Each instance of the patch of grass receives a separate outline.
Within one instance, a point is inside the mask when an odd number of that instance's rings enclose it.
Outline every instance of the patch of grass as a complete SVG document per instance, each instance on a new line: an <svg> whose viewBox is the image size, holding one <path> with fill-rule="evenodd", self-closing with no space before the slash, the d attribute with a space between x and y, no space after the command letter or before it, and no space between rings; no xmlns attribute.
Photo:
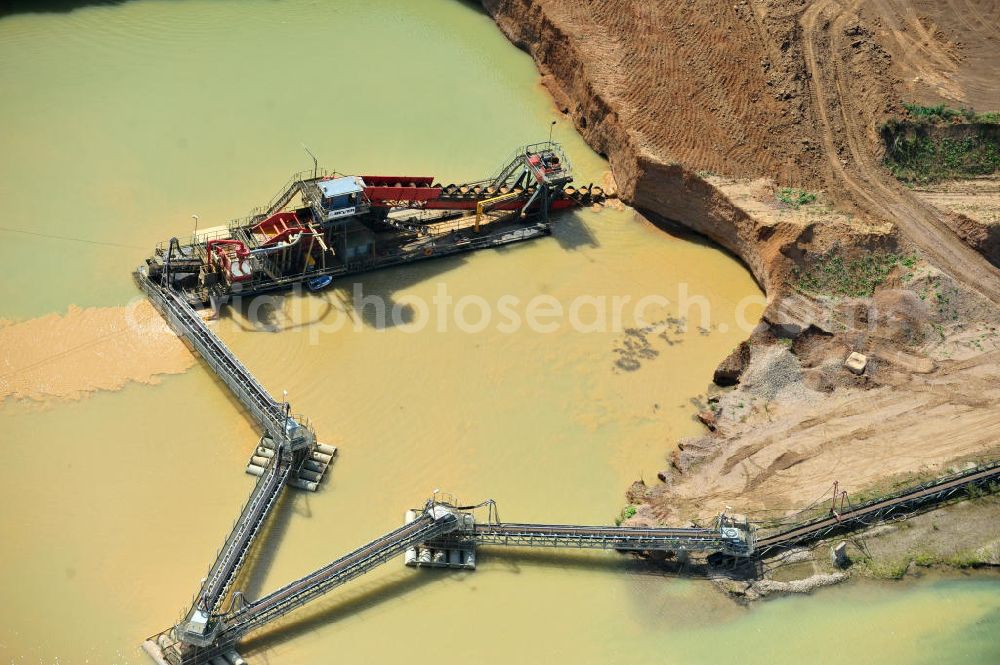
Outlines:
<svg viewBox="0 0 1000 665"><path fill-rule="evenodd" d="M929 106L912 103L902 103L909 119L918 123L939 124L959 122L982 124L1000 124L1000 113L996 112L977 113L974 109L965 107L958 109L951 108L944 104Z"/></svg>
<svg viewBox="0 0 1000 665"><path fill-rule="evenodd" d="M985 488L977 485L971 485L966 488L966 492L967 496L971 499L975 499L980 498L988 494L989 487Z"/></svg>
<svg viewBox="0 0 1000 665"><path fill-rule="evenodd" d="M866 567L869 574L877 579L894 580L902 579L905 575L909 567L910 563L909 557L904 559L891 561L880 561L870 560L866 561Z"/></svg>
<svg viewBox="0 0 1000 665"><path fill-rule="evenodd" d="M916 553L911 560L916 565L922 567L930 567L940 563L940 559L936 554L924 551Z"/></svg>
<svg viewBox="0 0 1000 665"><path fill-rule="evenodd" d="M636 506L630 505L624 508L620 514L615 520L616 526L620 526L623 522L635 516L637 512Z"/></svg>
<svg viewBox="0 0 1000 665"><path fill-rule="evenodd" d="M807 205L816 201L817 197L814 193L799 189L791 188L782 188L776 194L776 198L781 203L796 209L803 205Z"/></svg>
<svg viewBox="0 0 1000 665"><path fill-rule="evenodd" d="M850 297L870 297L877 287L884 283L891 271L898 265L912 267L917 261L916 255L904 255L899 253L875 251L853 258L845 258L837 247L829 252L819 257L808 267L795 269L795 284L798 289L808 294Z"/></svg>
<svg viewBox="0 0 1000 665"><path fill-rule="evenodd" d="M961 138L938 138L917 134L900 134L893 138L886 153L885 164L893 175L900 181L923 184L949 179L990 175L1000 170L1000 147L996 141L989 138L985 133Z"/></svg>
<svg viewBox="0 0 1000 665"><path fill-rule="evenodd" d="M941 565L961 569L973 568L983 564L981 559L974 551L961 551L946 555L939 554L928 551L918 551L903 559L891 561L875 561L870 559L866 561L866 567L872 576L882 579L899 579L905 575L910 564L925 568Z"/></svg>
<svg viewBox="0 0 1000 665"><path fill-rule="evenodd" d="M943 559L943 564L953 567L963 569L977 567L983 563L979 557L974 552L968 551L964 551L953 554Z"/></svg>

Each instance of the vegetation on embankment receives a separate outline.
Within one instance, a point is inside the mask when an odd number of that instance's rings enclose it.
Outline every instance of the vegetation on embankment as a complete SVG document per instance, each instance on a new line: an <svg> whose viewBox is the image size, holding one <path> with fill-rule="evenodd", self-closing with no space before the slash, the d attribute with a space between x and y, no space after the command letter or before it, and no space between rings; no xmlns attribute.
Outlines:
<svg viewBox="0 0 1000 665"><path fill-rule="evenodd" d="M904 103L903 106L906 111L906 121L918 125L939 125L945 123L980 124L1000 124L1000 112L978 113L969 108L953 109L944 104L933 106L925 106L917 104Z"/></svg>
<svg viewBox="0 0 1000 665"><path fill-rule="evenodd" d="M1000 534L997 530L996 516L1000 503L996 485L978 491L971 500L951 504L900 522L873 529L850 540L849 550L860 574L879 579L900 579L907 574L932 568L961 570L997 568L1000 564Z"/></svg>
<svg viewBox="0 0 1000 665"><path fill-rule="evenodd" d="M901 521L892 521L861 532L833 537L806 547L790 550L766 561L763 578L748 580L718 578L715 583L723 590L741 601L757 600L768 596L810 592L817 588L852 579L898 580L908 576L919 576L933 570L947 574L976 570L994 574L1000 567L1000 537L996 517L1000 504L997 486L993 485L970 493L970 499L947 504ZM846 569L834 563L833 549L839 542L846 542Z"/></svg>
<svg viewBox="0 0 1000 665"><path fill-rule="evenodd" d="M977 113L970 109L955 110L943 105L929 107L905 103L906 114L903 118L890 120L881 127L881 134L885 149L884 164L902 182L927 184L947 180L990 175L1000 171L1000 113Z"/></svg>
<svg viewBox="0 0 1000 665"><path fill-rule="evenodd" d="M637 507L634 505L627 505L616 518L615 521L616 526L620 526L623 522L633 518L637 512Z"/></svg>
<svg viewBox="0 0 1000 665"><path fill-rule="evenodd" d="M844 256L839 247L835 247L826 253L812 258L806 267L796 267L793 271L796 288L804 293L819 296L870 297L878 286L882 285L894 269L899 266L909 269L916 265L917 256L876 250L857 255L852 258Z"/></svg>

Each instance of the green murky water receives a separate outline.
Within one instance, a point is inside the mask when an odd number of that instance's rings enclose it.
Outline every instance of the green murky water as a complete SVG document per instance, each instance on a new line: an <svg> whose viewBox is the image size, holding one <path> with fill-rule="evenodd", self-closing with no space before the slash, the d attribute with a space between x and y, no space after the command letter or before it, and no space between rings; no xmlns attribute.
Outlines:
<svg viewBox="0 0 1000 665"><path fill-rule="evenodd" d="M449 182L490 174L517 144L544 137L554 113L529 58L511 47L484 14L463 2L190 2L133 2L55 14L18 14L0 19L0 262L0 318L23 319L79 305L121 305L137 295L127 274L156 240L191 232L191 214L216 225L269 198L292 171L310 166L304 143L329 167L348 172L429 173ZM365 276L361 288L392 303L432 298L442 284L454 298L556 298L665 295L675 301L682 283L712 306L711 330L666 331L636 372L615 371L621 332L578 332L563 324L547 333L489 325L479 332L371 328L348 282L319 295L292 295L265 303L271 328L255 327L238 311L216 324L219 333L276 394L287 388L293 402L342 453L328 484L316 495L294 494L283 503L242 587L254 597L401 523L403 511L440 486L470 501L494 497L505 519L607 522L620 510L628 481L655 475L674 439L697 432L690 401L703 392L714 364L743 336L734 313L737 302L760 293L742 267L716 249L669 236L625 211L587 211L564 215L554 237L525 245ZM412 571L394 562L296 614L246 646L250 663L395 662L417 658L437 662L717 663L721 662L986 663L999 661L1000 585L990 579L858 586L742 609L699 581L671 579L613 554L485 553L475 573ZM200 365L185 374L74 402L0 405L0 659L13 663L145 663L137 643L180 617L253 481L240 473L255 439L254 429L221 386ZM564 125L555 128L585 181L598 180L606 166ZM654 319L679 314L674 304L650 308Z"/></svg>

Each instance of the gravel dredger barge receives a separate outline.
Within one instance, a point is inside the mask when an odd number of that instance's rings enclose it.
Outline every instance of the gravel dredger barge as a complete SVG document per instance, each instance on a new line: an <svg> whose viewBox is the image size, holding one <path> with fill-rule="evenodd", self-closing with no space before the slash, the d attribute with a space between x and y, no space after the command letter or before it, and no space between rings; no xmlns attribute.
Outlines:
<svg viewBox="0 0 1000 665"><path fill-rule="evenodd" d="M249 295L304 284L320 289L336 277L394 265L535 238L549 233L548 216L550 211L599 202L605 197L600 187L573 188L571 164L560 146L552 141L521 147L493 178L468 183L441 185L431 177L351 175L315 171L296 174L268 204L229 224L196 232L187 245L175 239L160 245L135 275L172 288L195 307L225 303L232 294Z"/></svg>

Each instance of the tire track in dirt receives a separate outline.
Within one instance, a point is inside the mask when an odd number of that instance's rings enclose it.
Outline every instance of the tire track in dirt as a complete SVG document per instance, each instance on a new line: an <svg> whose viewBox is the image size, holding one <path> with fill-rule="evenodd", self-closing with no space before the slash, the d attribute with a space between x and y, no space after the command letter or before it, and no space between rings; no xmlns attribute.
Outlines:
<svg viewBox="0 0 1000 665"><path fill-rule="evenodd" d="M954 67L955 63L952 57L937 45L937 40L909 3L904 6L894 0L871 0L870 5L893 30L893 35L904 48L908 48L911 53L918 52L932 67ZM899 16L903 20L896 20ZM916 36L911 36L911 32Z"/></svg>
<svg viewBox="0 0 1000 665"><path fill-rule="evenodd" d="M856 107L847 85L849 74L841 54L846 24L853 19L863 3L859 0L843 4L837 0L815 0L801 18L804 52L822 138L832 171L862 208L871 214L894 222L907 238L938 266L1000 306L1000 274L980 255L965 244L947 225L938 212L894 181L877 162L870 147L873 128L858 120L862 115ZM846 151L851 160L842 160L839 154Z"/></svg>
<svg viewBox="0 0 1000 665"><path fill-rule="evenodd" d="M878 13L880 21L886 26L892 43L885 44L893 53L893 58L918 101L932 104L946 99L956 105L976 107L980 111L1000 109L1000 88L997 84L997 55L1000 51L1000 4L993 0L873 0L865 6ZM928 45L951 57L953 66L934 70L935 61L929 61L913 48L913 34L924 27L933 39Z"/></svg>
<svg viewBox="0 0 1000 665"><path fill-rule="evenodd" d="M980 105L982 110L1000 111L1000 90L997 73L1000 68L997 64L1000 47L1000 4L995 0L947 0L951 18L958 20L977 39L969 41L967 48L963 48L963 60L960 75L966 103L973 106Z"/></svg>
<svg viewBox="0 0 1000 665"><path fill-rule="evenodd" d="M872 0L868 5L871 11L877 13L884 29L895 45L886 44L896 55L894 62L910 85L921 83L932 85L945 97L955 100L962 98L962 90L955 78L959 63L954 53L955 44L951 44L951 51L941 43L939 27L929 18L918 13L917 9L910 0Z"/></svg>
<svg viewBox="0 0 1000 665"><path fill-rule="evenodd" d="M980 10L972 0L946 0L946 4L950 7L953 14L960 22L972 32L981 35L995 35L1000 25L1000 5L994 0L984 0L990 7L990 13Z"/></svg>
<svg viewBox="0 0 1000 665"><path fill-rule="evenodd" d="M1000 354L992 353L943 367L940 375L914 378L915 390L899 391L887 386L861 393L833 396L829 400L780 412L772 419L711 442L711 453L692 471L675 477L669 489L670 501L655 504L654 511L660 519L668 520L684 510L697 511L709 501L724 502L750 509L775 508L779 497L792 505L802 505L838 478L857 490L888 476L939 466L956 458L993 449L1000 429L1000 413L967 396L971 394L995 404L1000 367L995 363Z"/></svg>
<svg viewBox="0 0 1000 665"><path fill-rule="evenodd" d="M725 191L700 182L690 172L706 168L737 177L768 175L781 184L826 187L838 202L857 209L864 221L894 221L902 234L933 263L1000 303L999 276L957 238L933 211L912 199L878 162L876 126L900 99L883 41L903 49L913 42L923 48L912 57L920 67L939 69L953 52L953 20L937 16L918 26L931 0L759 0L734 4L703 0L666 3L637 0L483 0L506 33L533 53L544 75L554 77L586 140L609 154L623 190L652 211L673 216L738 251L771 288L786 276L771 277L764 267L782 261L778 242L799 242L800 235L765 236L748 215L730 214ZM992 358L987 368L971 361L965 372L936 372L908 383L893 373L893 383L867 390L794 397L729 430L724 421L716 435L688 440L670 461L679 471L648 497L654 515L664 520L722 502L771 508L811 500L838 476L858 486L995 448L1000 412L988 406L1000 400L1000 370ZM841 240L853 232L845 215L843 224L810 226L822 242ZM877 39L870 28L872 12L888 16ZM872 245L851 240L851 246L860 249Z"/></svg>
<svg viewBox="0 0 1000 665"><path fill-rule="evenodd" d="M760 64L769 58L768 41L761 39L749 6L714 6L706 0L697 0L695 7L670 3L612 3L586 0L575 3L541 2L553 24L574 37L574 45L590 60L601 61L604 74L596 80L594 92L608 102L645 152L698 169L741 173L749 177L771 172L794 182L797 165L789 157L788 148L775 139L775 126L788 125ZM520 34L537 34L538 28L527 29L522 20L519 25L506 28ZM613 55L609 44L628 44Z"/></svg>

